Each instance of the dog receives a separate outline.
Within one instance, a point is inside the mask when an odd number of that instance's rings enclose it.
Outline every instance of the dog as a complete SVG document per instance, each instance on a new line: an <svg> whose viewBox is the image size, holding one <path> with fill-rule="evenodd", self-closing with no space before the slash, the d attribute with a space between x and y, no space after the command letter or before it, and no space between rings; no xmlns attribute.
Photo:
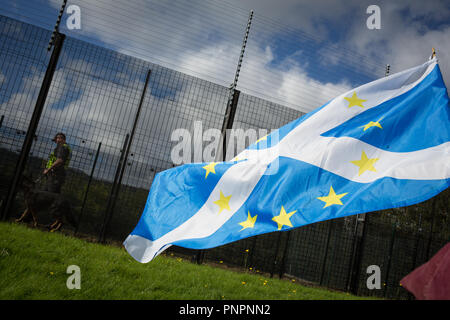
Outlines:
<svg viewBox="0 0 450 320"><path fill-rule="evenodd" d="M68 200L64 198L61 194L37 190L36 187L36 182L31 178L24 175L21 182L20 187L24 195L26 208L22 215L15 222L21 222L31 214L33 221L33 226L37 228L38 224L37 213L43 210L49 209L53 218L56 220L48 226L50 232L54 232L60 229L66 221L76 229L77 224L72 211L71 206Z"/></svg>

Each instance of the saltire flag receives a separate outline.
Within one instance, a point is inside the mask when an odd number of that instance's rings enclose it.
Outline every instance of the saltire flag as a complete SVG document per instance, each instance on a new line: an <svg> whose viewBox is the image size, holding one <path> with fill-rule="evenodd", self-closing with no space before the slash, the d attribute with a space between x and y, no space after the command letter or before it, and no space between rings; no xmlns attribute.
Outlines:
<svg viewBox="0 0 450 320"><path fill-rule="evenodd" d="M337 97L318 109L272 132L237 155L232 161L213 163L197 163L187 164L158 173L153 181L143 213L137 225L124 242L125 249L139 262L147 263L171 245L197 249L211 248L256 235L276 231L283 231L321 221L368 212L416 204L432 197L449 187L450 171L450 127L448 94L435 58L421 65L358 87Z"/></svg>

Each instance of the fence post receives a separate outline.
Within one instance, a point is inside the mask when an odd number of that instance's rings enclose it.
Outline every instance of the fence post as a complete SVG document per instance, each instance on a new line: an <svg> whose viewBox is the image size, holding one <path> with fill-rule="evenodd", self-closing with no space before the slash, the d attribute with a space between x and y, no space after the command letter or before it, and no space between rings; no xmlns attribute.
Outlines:
<svg viewBox="0 0 450 320"><path fill-rule="evenodd" d="M205 254L205 250L198 250L197 254L195 256L195 260L197 264L202 264L204 259Z"/></svg>
<svg viewBox="0 0 450 320"><path fill-rule="evenodd" d="M355 238L354 249L351 260L352 262L350 273L349 281L347 283L347 290L350 290L353 294L358 295L359 282L360 270L362 262L364 245L365 240L367 231L366 225L368 221L368 214L361 214L357 216L357 219L357 224L355 228ZM358 222L362 222L360 225Z"/></svg>
<svg viewBox="0 0 450 320"><path fill-rule="evenodd" d="M222 161L226 161L226 141L227 129L231 129L233 125L235 112L236 110L240 92L234 88L236 88L243 59L244 55L249 32L253 15L253 9L250 13L243 42L241 47L241 51L235 74L234 80L230 87L230 91L225 112L224 119L222 126L222 152L219 152L220 148L220 143L219 148L216 152L216 161L219 161L220 157L220 154L222 154ZM195 256L196 263L200 265L203 261L205 253L204 250L199 250Z"/></svg>
<svg viewBox="0 0 450 320"><path fill-rule="evenodd" d="M87 200L87 197L90 187L94 172L97 162L101 146L102 143L100 141L95 157L94 162L92 167L91 172L86 189L80 213L75 231L74 235L75 234L76 235L79 229L79 227L81 223L82 216L84 212L85 205Z"/></svg>
<svg viewBox="0 0 450 320"><path fill-rule="evenodd" d="M227 130L233 127L234 118L240 94L240 90L234 90L231 100L227 105L226 113L224 117L222 132L223 139L222 150L222 160L226 162L226 142ZM205 254L205 250L198 250L194 258L197 264L202 264L204 259ZM218 155L220 154L217 149L216 155L216 159L218 159Z"/></svg>
<svg viewBox="0 0 450 320"><path fill-rule="evenodd" d="M131 134L127 134L128 140L127 138L123 149L124 153L122 154L123 160L119 165L118 170L120 170L118 181L115 187L114 193L112 193L111 198L111 202L109 210L109 216L106 212L106 217L101 236L101 242L105 241L107 231L112 218L116 201L119 194L120 189L128 157L139 118L142 107L151 73L150 68L147 73L146 78L138 107L132 129Z"/></svg>
<svg viewBox="0 0 450 320"><path fill-rule="evenodd" d="M222 152L222 161L226 161L227 138L227 137L229 130L233 128L234 119L240 94L240 90L234 90L233 93L231 101L228 105L227 107L226 114L224 120L222 132L223 137Z"/></svg>
<svg viewBox="0 0 450 320"><path fill-rule="evenodd" d="M416 268L417 262L418 249L421 237L422 237L422 213L419 213L418 229L417 230L415 236L416 237L414 245L414 250L412 261L411 271L412 271ZM414 299L414 295L413 295L409 292L407 293L408 299L409 300L410 300Z"/></svg>
<svg viewBox="0 0 450 320"><path fill-rule="evenodd" d="M102 242L105 240L105 236L106 226L108 223L109 217L109 213L111 209L113 200L116 194L117 184L121 170L122 166L126 165L125 164L124 158L125 154L125 150L128 143L129 138L129 134L127 134L121 151L121 155L119 161L116 171L115 177L111 189L110 195L109 195L104 217L103 223L99 234L98 241L98 242Z"/></svg>
<svg viewBox="0 0 450 320"><path fill-rule="evenodd" d="M335 233L332 250L331 261L334 261L335 259L336 254L337 250L338 232L333 232ZM326 286L328 286L330 281L331 275L331 273L333 269L331 266L328 271L327 278ZM342 233L342 228L341 231Z"/></svg>
<svg viewBox="0 0 450 320"><path fill-rule="evenodd" d="M368 213L357 215L357 222L355 228L356 237L356 241L354 245L354 250L351 261L352 262L349 275L351 276L347 278L347 290L350 290L353 294L357 295L359 286L360 276L360 270L362 262L364 247L365 240L366 240L367 233ZM390 66L391 65L387 64L385 70L385 77L389 76L390 70ZM361 226L359 229L358 226L358 222L361 222ZM358 233L358 229L360 230Z"/></svg>
<svg viewBox="0 0 450 320"><path fill-rule="evenodd" d="M411 270L414 270L416 266L417 262L417 258L418 250L419 243L422 235L422 215L420 212L419 215L418 229L416 233L416 240L414 246L414 252L412 262L412 266Z"/></svg>
<svg viewBox="0 0 450 320"><path fill-rule="evenodd" d="M384 287L383 292L383 296L386 297L386 293L387 291L390 268L393 250L395 240L395 236L398 223L397 222L397 221L393 223L392 231L389 248L387 265L386 268L386 272L384 282L383 281Z"/></svg>
<svg viewBox="0 0 450 320"><path fill-rule="evenodd" d="M326 246L324 255L322 263L320 279L319 284L322 285L323 283L323 279L326 267L326 263L328 254L329 246L332 230L332 220L328 220L328 229L326 242Z"/></svg>
<svg viewBox="0 0 450 320"><path fill-rule="evenodd" d="M236 89L243 60L244 56L249 33L253 16L253 10L251 10L249 16L247 25L241 48L241 50L235 73L234 81L230 86L229 98L228 98L226 111L224 117L222 128L223 144L222 158L225 162L226 150L226 135L227 129L231 129L234 119L234 114L236 109L237 101L239 97L239 93ZM216 155L216 158L219 159L218 154L220 154L219 151Z"/></svg>
<svg viewBox="0 0 450 320"><path fill-rule="evenodd" d="M429 233L429 237L427 245L426 254L426 260L427 262L430 258L430 252L433 235L433 231L435 220L435 213L437 200L436 197L433 200L432 209L432 213L431 211L432 217L432 219Z"/></svg>
<svg viewBox="0 0 450 320"><path fill-rule="evenodd" d="M248 266L252 266L253 268L253 258L256 244L257 236L253 236L252 243L252 245L250 251L248 262Z"/></svg>
<svg viewBox="0 0 450 320"><path fill-rule="evenodd" d="M289 245L289 242L292 230L288 230L287 233L286 237L285 244L281 260L281 263L279 272L279 276L280 280L282 278L284 273L285 273L285 265L286 257Z"/></svg>
<svg viewBox="0 0 450 320"><path fill-rule="evenodd" d="M18 161L15 168L13 178L8 191L4 205L2 209L2 216L3 220L7 220L10 215L10 211L17 193L18 186L28 158L31 148L33 139L35 135L41 116L57 65L64 41L65 35L58 32L54 32L54 46L38 96L35 106L28 128Z"/></svg>
<svg viewBox="0 0 450 320"><path fill-rule="evenodd" d="M277 264L277 258L278 252L280 245L282 232L278 232L277 242L275 250L273 257L273 262L270 274L270 277L273 278L273 275L275 271L275 268Z"/></svg>

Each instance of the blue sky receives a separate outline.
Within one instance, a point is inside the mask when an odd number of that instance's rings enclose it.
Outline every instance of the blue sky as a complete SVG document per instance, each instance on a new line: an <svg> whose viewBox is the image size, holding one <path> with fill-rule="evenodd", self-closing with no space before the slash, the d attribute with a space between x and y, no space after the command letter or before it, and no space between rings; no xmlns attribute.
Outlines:
<svg viewBox="0 0 450 320"><path fill-rule="evenodd" d="M134 0L130 1L88 0L69 0L67 6L74 4L81 8L81 30L68 30L65 23L68 17L67 12L63 17L60 30L67 35L124 53L226 86L232 83L249 12L254 9L254 16L238 85L239 90L306 112L310 111L344 91L383 76L386 63L391 65L391 73L423 63L431 53L431 47L436 47L446 83L450 83L450 4L446 1L368 1L348 0L344 1L254 0L190 0ZM0 14L49 29L53 28L62 0L0 0ZM366 10L370 4L379 5L381 12L381 30L369 30L366 26L367 15Z"/></svg>
<svg viewBox="0 0 450 320"><path fill-rule="evenodd" d="M355 1L233 0L130 0L125 2L105 0L68 1L68 5L75 4L81 8L81 30L68 30L66 26L67 14L62 18L61 31L71 37L173 69L227 87L232 84L250 9L255 11L237 89L245 93L305 112L309 112L349 89L383 76L385 64L390 63L392 73L423 63L431 54L431 47L436 47L445 82L450 83L450 7L447 1L381 1L377 3L381 10L381 30L369 30L366 26L366 8L373 2ZM119 66L110 66L109 58L102 53L102 70L93 70L99 77L84 77L85 83L76 82L65 71L57 70L54 78L59 84L49 106L57 113L63 130L75 133L81 128L84 137L102 137L103 144L120 148L126 130L131 126L134 107L146 74L129 64L124 69ZM1 62L0 85L12 85L0 99L0 107L33 105L46 64L44 59L40 69L24 68L31 70L18 80L10 61ZM51 30L55 23L61 0L0 0L0 14ZM159 82L149 89L153 100L167 107L172 99L200 118L196 112L211 105L225 105L226 94L219 95L216 90L209 96L192 97L188 88L169 83L162 83L154 76L152 81ZM69 48L66 41L61 60L65 68L76 70L89 70L100 63L67 53L77 48ZM172 127L149 127L147 134L167 140ZM108 97L111 83L123 83L132 86L114 89L115 97ZM102 128L102 123L119 129L112 133ZM143 114L143 123L151 123L152 114ZM188 122L173 125L190 127ZM78 128L73 129L75 115ZM95 59L95 54L85 58ZM107 98L98 99L99 94ZM91 146L96 147L97 140Z"/></svg>

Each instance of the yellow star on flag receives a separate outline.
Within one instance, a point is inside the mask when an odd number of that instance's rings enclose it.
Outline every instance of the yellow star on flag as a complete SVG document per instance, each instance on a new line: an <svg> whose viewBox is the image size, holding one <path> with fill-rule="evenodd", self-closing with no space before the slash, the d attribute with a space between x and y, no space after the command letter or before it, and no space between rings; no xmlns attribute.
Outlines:
<svg viewBox="0 0 450 320"><path fill-rule="evenodd" d="M377 127L381 129L383 129L380 123L378 122L382 119L379 120L375 122L371 121L367 124L364 126L364 130L362 131L365 131L370 128L373 127Z"/></svg>
<svg viewBox="0 0 450 320"><path fill-rule="evenodd" d="M261 142L259 141L267 140L267 135L266 135L262 137L255 142L257 143Z"/></svg>
<svg viewBox="0 0 450 320"><path fill-rule="evenodd" d="M359 172L358 174L359 176L366 171L371 171L376 172L374 165L379 159L380 158L373 158L369 159L365 153L366 152L362 151L361 160L349 161L353 164L359 167Z"/></svg>
<svg viewBox="0 0 450 320"><path fill-rule="evenodd" d="M215 166L219 163L213 162L203 167L203 169L207 170L206 171L205 178L206 179L209 173L211 173L215 174L216 173L215 170Z"/></svg>
<svg viewBox="0 0 450 320"><path fill-rule="evenodd" d="M248 210L248 215L247 220L240 223L239 223L243 228L239 231L241 231L247 228L253 228L257 218L257 215L256 215L253 217L251 216L249 211Z"/></svg>
<svg viewBox="0 0 450 320"><path fill-rule="evenodd" d="M213 202L218 205L220 209L219 213L221 213L223 209L230 210L229 202L231 197L231 195L230 195L226 197L224 195L221 190L220 193L220 199L216 201Z"/></svg>
<svg viewBox="0 0 450 320"><path fill-rule="evenodd" d="M352 96L353 97L344 97L349 103L348 107L350 108L354 106L358 106L364 108L364 105L363 107L362 102L368 101L363 99L358 98L356 92L354 92Z"/></svg>
<svg viewBox="0 0 450 320"><path fill-rule="evenodd" d="M289 219L296 211L296 210L289 213L286 213L286 212L283 206L282 205L279 215L272 218L272 220L276 222L278 226L278 230L279 230L285 225L292 227L292 225Z"/></svg>
<svg viewBox="0 0 450 320"><path fill-rule="evenodd" d="M343 204L340 199L349 193L345 193L337 195L334 190L332 186L330 186L330 190L328 196L322 197L320 197L316 198L324 202L325 202L325 206L322 208L325 208L332 205L343 205Z"/></svg>

